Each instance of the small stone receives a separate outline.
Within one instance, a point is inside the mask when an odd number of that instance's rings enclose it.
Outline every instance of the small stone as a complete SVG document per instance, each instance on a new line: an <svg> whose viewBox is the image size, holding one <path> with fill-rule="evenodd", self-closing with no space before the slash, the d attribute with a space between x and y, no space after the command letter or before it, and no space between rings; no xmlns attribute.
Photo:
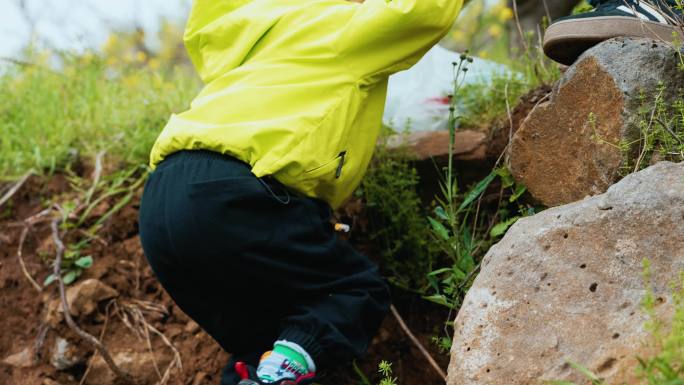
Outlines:
<svg viewBox="0 0 684 385"><path fill-rule="evenodd" d="M193 334L198 333L196 332L200 331L200 326L195 322L191 320L186 325L184 330L188 333Z"/></svg>
<svg viewBox="0 0 684 385"><path fill-rule="evenodd" d="M102 301L113 298L118 296L118 292L109 286L96 279L88 279L68 288L66 294L70 312L72 316L86 316L92 314L97 308L98 304ZM46 320L51 326L55 327L63 320L63 306L60 298L54 298L48 305Z"/></svg>
<svg viewBox="0 0 684 385"><path fill-rule="evenodd" d="M42 385L61 385L60 383L54 380L49 378L44 378L42 382Z"/></svg>
<svg viewBox="0 0 684 385"><path fill-rule="evenodd" d="M55 342L50 362L55 369L62 371L70 369L81 362L82 362L82 358L78 356L78 352L76 348L65 339L58 337Z"/></svg>
<svg viewBox="0 0 684 385"><path fill-rule="evenodd" d="M105 300L113 298L118 296L118 292L114 289L98 280L94 279L87 279L71 287L67 291L67 300L70 307L70 311L73 316L86 315L92 314L97 308L98 303Z"/></svg>
<svg viewBox="0 0 684 385"><path fill-rule="evenodd" d="M201 385L205 383L205 380L207 376L207 374L203 372L198 372L195 376L193 381L192 384L193 385Z"/></svg>
<svg viewBox="0 0 684 385"><path fill-rule="evenodd" d="M25 348L19 352L11 355L5 358L2 362L7 365L15 367L25 368L32 367L35 365L34 359L31 348Z"/></svg>

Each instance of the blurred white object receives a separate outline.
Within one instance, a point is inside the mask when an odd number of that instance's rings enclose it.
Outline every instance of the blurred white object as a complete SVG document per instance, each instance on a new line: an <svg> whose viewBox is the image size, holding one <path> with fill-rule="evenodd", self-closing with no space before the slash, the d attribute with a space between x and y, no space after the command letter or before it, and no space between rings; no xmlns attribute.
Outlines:
<svg viewBox="0 0 684 385"><path fill-rule="evenodd" d="M400 72L390 77L386 105L382 122L396 131L415 131L446 130L448 126L449 107L448 97L453 91L453 63L459 61L460 53L454 52L437 45L430 50L418 63L408 70ZM473 62L468 64L468 71L463 84L489 82L494 74L505 74L511 72L507 66L475 57Z"/></svg>

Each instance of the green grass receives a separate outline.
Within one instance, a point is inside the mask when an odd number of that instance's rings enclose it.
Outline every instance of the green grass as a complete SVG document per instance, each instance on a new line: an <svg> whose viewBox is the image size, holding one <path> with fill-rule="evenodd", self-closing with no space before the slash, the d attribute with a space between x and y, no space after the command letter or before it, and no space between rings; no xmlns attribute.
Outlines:
<svg viewBox="0 0 684 385"><path fill-rule="evenodd" d="M64 54L57 57L46 54L28 60L31 64L17 64L5 63L0 71L0 141L0 178L14 179L30 170L40 173L47 173L64 168L79 158L88 158L104 150L114 158L127 164L146 163L151 146L171 114L184 109L198 89L199 82L187 68L163 69L152 70L141 63L126 65L115 68L107 65L105 58L90 54L78 57Z"/></svg>

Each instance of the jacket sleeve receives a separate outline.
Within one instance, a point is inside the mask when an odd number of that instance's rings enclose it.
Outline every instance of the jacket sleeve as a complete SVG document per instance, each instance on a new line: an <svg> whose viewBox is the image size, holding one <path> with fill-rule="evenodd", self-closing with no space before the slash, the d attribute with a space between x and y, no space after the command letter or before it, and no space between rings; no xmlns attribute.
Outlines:
<svg viewBox="0 0 684 385"><path fill-rule="evenodd" d="M396 72L409 68L414 64L450 30L463 4L463 0L367 0L359 5L349 22L341 33L337 48L341 60L347 61L352 70L370 81L379 80Z"/></svg>

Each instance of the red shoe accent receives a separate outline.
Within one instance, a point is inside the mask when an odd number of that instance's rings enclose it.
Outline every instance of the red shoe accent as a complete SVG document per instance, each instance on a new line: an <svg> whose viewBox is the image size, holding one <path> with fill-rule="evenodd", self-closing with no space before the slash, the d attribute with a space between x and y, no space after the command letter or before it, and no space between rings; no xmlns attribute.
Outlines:
<svg viewBox="0 0 684 385"><path fill-rule="evenodd" d="M246 363L242 362L236 362L235 365L235 370L236 372L241 378L243 380L249 379L249 372Z"/></svg>
<svg viewBox="0 0 684 385"><path fill-rule="evenodd" d="M308 374L301 376L297 378L295 384L300 384L302 381L312 379L314 378L316 374L314 373L308 373Z"/></svg>

